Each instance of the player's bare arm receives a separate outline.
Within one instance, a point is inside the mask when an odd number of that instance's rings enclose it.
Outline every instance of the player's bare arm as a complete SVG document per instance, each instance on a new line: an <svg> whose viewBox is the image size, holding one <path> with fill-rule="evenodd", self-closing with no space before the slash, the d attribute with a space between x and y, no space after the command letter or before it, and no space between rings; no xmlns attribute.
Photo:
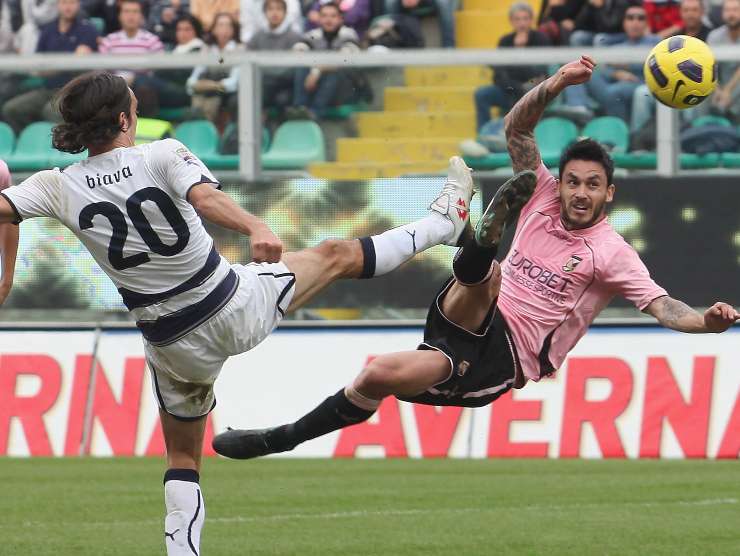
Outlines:
<svg viewBox="0 0 740 556"><path fill-rule="evenodd" d="M740 314L729 304L722 302L717 302L703 314L696 311L683 302L668 296L664 296L656 299L647 306L644 311L656 318L662 326L675 330L688 333L722 333L740 319Z"/></svg>
<svg viewBox="0 0 740 556"><path fill-rule="evenodd" d="M540 164L541 156L536 144L534 133L534 128L541 118L548 104L568 86L584 83L590 79L595 63L589 56L583 56L578 60L567 64L561 67L558 72L534 88L518 101L505 118L505 128L509 152L512 160L512 164L515 172L526 170L536 170Z"/></svg>
<svg viewBox="0 0 740 556"><path fill-rule="evenodd" d="M188 200L202 217L210 222L250 237L252 249L252 257L255 262L279 262L282 255L282 242L262 220L246 211L237 204L226 194L219 190L213 188L212 184L204 183L192 187L188 195Z"/></svg>

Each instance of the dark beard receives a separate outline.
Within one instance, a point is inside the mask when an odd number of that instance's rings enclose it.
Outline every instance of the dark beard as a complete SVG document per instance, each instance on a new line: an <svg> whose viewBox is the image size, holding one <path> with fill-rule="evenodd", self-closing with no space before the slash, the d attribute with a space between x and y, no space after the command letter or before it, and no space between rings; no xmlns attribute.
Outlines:
<svg viewBox="0 0 740 556"><path fill-rule="evenodd" d="M565 225L567 223L566 229L572 230L589 228L595 224L604 216L606 201L604 201L600 204L594 206L593 217L584 224L576 223L569 218L567 208L562 200L560 201L561 208L561 219Z"/></svg>

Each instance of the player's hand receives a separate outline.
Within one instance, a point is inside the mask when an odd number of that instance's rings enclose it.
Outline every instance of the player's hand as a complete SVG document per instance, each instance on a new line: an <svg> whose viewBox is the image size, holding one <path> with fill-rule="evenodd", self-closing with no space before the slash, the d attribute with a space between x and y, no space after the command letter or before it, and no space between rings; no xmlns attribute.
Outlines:
<svg viewBox="0 0 740 556"><path fill-rule="evenodd" d="M712 96L712 101L714 105L720 108L724 109L728 108L731 102L731 95L729 91L725 88L719 88L719 86Z"/></svg>
<svg viewBox="0 0 740 556"><path fill-rule="evenodd" d="M556 75L555 84L558 90L556 92L560 91L566 87L584 83L590 80L596 63L591 57L584 55L578 60L566 64L559 69Z"/></svg>
<svg viewBox="0 0 740 556"><path fill-rule="evenodd" d="M304 82L304 86L306 91L311 92L315 91L318 85L321 75L320 69L317 71L311 71L306 77Z"/></svg>
<svg viewBox="0 0 740 556"><path fill-rule="evenodd" d="M273 233L267 225L261 224L251 232L250 236L251 242L252 258L254 262L260 263L265 262L272 263L279 262L281 258L283 248L281 240Z"/></svg>
<svg viewBox="0 0 740 556"><path fill-rule="evenodd" d="M720 333L725 331L737 321L740 320L740 313L734 309L731 305L723 302L717 302L704 313L704 318L705 326L708 332Z"/></svg>

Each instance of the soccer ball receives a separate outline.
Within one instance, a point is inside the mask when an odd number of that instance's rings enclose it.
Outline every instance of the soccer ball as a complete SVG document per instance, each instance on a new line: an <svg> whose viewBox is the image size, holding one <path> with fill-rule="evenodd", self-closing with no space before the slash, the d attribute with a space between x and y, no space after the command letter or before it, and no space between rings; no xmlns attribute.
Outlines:
<svg viewBox="0 0 740 556"><path fill-rule="evenodd" d="M713 53L703 40L688 36L679 35L665 39L656 45L650 53L644 65L644 74L647 86L658 101L672 108L683 109L695 106L705 100L715 88L717 81L717 67Z"/></svg>

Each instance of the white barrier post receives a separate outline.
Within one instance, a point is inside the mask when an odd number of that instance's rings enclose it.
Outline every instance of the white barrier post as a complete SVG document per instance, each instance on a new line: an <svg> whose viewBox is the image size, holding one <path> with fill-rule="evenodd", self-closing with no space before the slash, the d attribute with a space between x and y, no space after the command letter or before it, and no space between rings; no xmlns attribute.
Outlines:
<svg viewBox="0 0 740 556"><path fill-rule="evenodd" d="M261 109L262 102L261 95L261 71L257 64L250 62L240 64L239 77L238 99L239 145L239 172L242 178L248 181L254 181L259 179L261 171L260 159L262 142Z"/></svg>

